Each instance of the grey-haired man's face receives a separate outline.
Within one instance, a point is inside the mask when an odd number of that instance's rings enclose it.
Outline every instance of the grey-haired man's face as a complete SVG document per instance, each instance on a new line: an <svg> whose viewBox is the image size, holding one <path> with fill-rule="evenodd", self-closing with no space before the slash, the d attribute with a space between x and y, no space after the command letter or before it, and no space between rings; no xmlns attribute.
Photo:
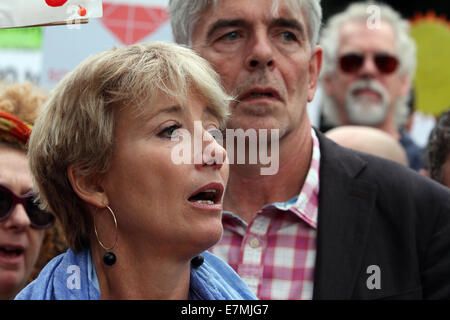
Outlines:
<svg viewBox="0 0 450 320"><path fill-rule="evenodd" d="M209 61L220 75L226 91L238 99L230 105L232 116L227 127L232 128L279 129L282 136L300 126L306 115L306 104L313 99L317 83L318 74L320 70L321 52L318 48L312 50L309 43L307 26L303 14L293 15L282 0L276 15L272 13L272 0L221 0L215 10L211 7L201 14L200 18L194 29L192 42L194 50Z"/></svg>
<svg viewBox="0 0 450 320"><path fill-rule="evenodd" d="M369 29L365 21L352 21L342 24L339 37L340 43L336 57L337 61L336 71L331 75L324 78L324 88L329 96L333 101L337 108L342 124L373 125L381 125L388 117L392 117L394 113L394 106L400 98L404 97L410 88L407 76L400 74L398 68L392 73L382 73L374 61L374 57L379 54L385 54L397 58L397 38L394 30L389 23L383 22L378 29ZM349 54L359 54L364 56L364 61L361 67L353 72L345 72L341 67L339 61L341 57Z"/></svg>

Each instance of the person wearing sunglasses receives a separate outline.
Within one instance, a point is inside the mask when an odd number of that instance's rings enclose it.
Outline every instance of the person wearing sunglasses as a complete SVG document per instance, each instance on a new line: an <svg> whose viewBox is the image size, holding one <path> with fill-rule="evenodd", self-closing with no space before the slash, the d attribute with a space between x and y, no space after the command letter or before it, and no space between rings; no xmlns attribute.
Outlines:
<svg viewBox="0 0 450 320"><path fill-rule="evenodd" d="M57 232L53 226L55 222L54 214L41 210L35 200L31 175L26 155L28 141L31 133L32 125L42 104L45 100L46 96L30 84L21 83L17 84L9 84L3 83L0 89L0 299L11 299L39 272L42 265L55 256L59 251L55 250L58 245L56 238Z"/></svg>
<svg viewBox="0 0 450 320"><path fill-rule="evenodd" d="M155 42L114 48L87 58L63 79L52 92L50 99L35 124L29 145L30 166L36 185L38 196L44 207L60 217L69 248L66 252L50 261L37 278L17 295L15 299L80 299L85 300L108 299L256 299L247 286L227 264L206 250L220 239L223 230L221 222L222 198L228 178L228 165L226 151L213 137L222 127L228 114L229 96L225 94L218 82L218 77L206 61L190 50L174 44ZM178 161L180 152L184 154L183 161Z"/></svg>
<svg viewBox="0 0 450 320"><path fill-rule="evenodd" d="M421 158L422 150L403 129L409 117L408 102L411 92L411 84L414 77L416 65L416 44L409 34L408 22L389 6L374 2L353 3L343 12L331 17L322 32L321 42L324 52L324 65L321 75L321 82L324 90L322 131L341 125L359 125L375 127L391 135L401 143L407 154L409 167L417 171L421 168Z"/></svg>

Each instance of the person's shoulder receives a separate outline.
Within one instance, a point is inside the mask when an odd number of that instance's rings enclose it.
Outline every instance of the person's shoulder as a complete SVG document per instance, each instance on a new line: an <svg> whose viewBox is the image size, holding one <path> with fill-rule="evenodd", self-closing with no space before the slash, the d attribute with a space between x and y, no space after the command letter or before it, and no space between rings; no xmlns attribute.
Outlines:
<svg viewBox="0 0 450 320"><path fill-rule="evenodd" d="M210 252L206 251L202 253L204 260L204 262L202 266L205 271L208 272L210 277L216 281L216 285L227 287L232 288L235 292L233 299L239 299L250 300L257 299L255 295L251 291L245 283L233 269L224 261Z"/></svg>
<svg viewBox="0 0 450 320"><path fill-rule="evenodd" d="M380 190L399 191L408 196L409 197L417 196L418 199L427 197L427 195L432 195L436 197L449 200L450 190L433 180L419 173L413 169L400 164L393 161L357 151L349 150L347 151L355 153L353 154L366 162L366 167L361 171L360 178L376 183Z"/></svg>
<svg viewBox="0 0 450 320"><path fill-rule="evenodd" d="M39 274L37 278L30 283L18 293L18 295L13 299L18 300L47 300L52 294L47 290L50 290L50 283L55 271L61 263L67 253L67 252L59 255L50 260L44 267Z"/></svg>
<svg viewBox="0 0 450 320"><path fill-rule="evenodd" d="M92 283L89 277L89 258L90 256L89 249L84 249L78 252L69 249L64 253L59 255L52 259L42 270L37 278L20 292L16 297L17 300L82 300L99 299L99 292Z"/></svg>
<svg viewBox="0 0 450 320"><path fill-rule="evenodd" d="M362 152L345 148L337 144L322 135L320 138L321 156L321 173L326 170L330 174L336 175L342 173L352 178L372 184L379 191L381 195L388 197L404 197L406 201L423 201L423 199L429 199L438 200L437 205L443 205L448 208L450 199L450 189L446 188L433 180L420 174L412 169L392 161ZM397 198L397 202L401 199Z"/></svg>
<svg viewBox="0 0 450 320"><path fill-rule="evenodd" d="M361 173L361 176L367 179L369 178L379 184L388 188L389 186L401 188L404 192L408 192L426 194L431 193L444 196L450 196L450 190L433 180L419 173L411 168L406 167L396 162L371 155L355 151L355 155L367 162L366 170Z"/></svg>
<svg viewBox="0 0 450 320"><path fill-rule="evenodd" d="M224 261L215 255L207 251L206 251L202 253L202 255L204 259L204 265L212 269L210 269L210 270L222 275L225 277L230 277L232 278L238 276L232 268Z"/></svg>

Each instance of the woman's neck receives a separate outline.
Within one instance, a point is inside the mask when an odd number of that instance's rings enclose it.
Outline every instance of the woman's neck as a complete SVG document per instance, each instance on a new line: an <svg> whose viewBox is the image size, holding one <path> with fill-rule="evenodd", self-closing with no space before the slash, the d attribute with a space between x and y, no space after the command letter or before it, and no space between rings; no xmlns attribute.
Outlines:
<svg viewBox="0 0 450 320"><path fill-rule="evenodd" d="M102 300L107 300L111 299L118 300L138 300L142 299L149 300L184 300L188 299L190 279L190 262L183 263L171 261L165 257L150 254L150 250L144 250L146 254L137 254L136 246L132 247L128 251L126 243L122 241L120 247L113 251L118 259L113 266L104 265L103 260L104 250L95 243L92 247L91 252L94 265L96 269L100 290L100 296Z"/></svg>

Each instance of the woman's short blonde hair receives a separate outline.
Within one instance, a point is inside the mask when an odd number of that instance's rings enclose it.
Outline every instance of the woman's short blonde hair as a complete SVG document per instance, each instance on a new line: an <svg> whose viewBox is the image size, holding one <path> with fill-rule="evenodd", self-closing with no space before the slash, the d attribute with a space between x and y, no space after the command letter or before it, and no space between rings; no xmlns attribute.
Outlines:
<svg viewBox="0 0 450 320"><path fill-rule="evenodd" d="M86 59L71 72L64 77L54 90L34 126L29 145L29 156L31 169L42 207L53 212L60 218L69 247L77 251L89 246L89 238L93 228L91 216L84 203L73 190L67 175L68 166L72 166L79 174L91 178L98 178L109 169L114 149L114 137L115 117L122 108L132 108L137 117L149 111L148 107L158 100L161 95L172 97L184 104L189 91L194 90L204 97L214 111L221 125L225 125L230 97L226 94L220 84L219 76L210 66L208 62L189 49L175 44L159 42L144 44L137 44L126 47L116 47Z"/></svg>

